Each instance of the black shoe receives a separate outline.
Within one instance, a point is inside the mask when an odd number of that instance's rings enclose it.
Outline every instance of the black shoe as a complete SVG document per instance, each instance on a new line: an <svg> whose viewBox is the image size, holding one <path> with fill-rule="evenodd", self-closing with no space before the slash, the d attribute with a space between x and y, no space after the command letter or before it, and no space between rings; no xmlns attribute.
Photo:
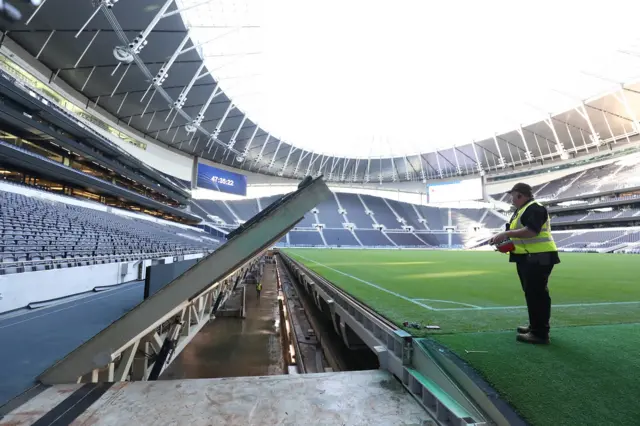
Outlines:
<svg viewBox="0 0 640 426"><path fill-rule="evenodd" d="M543 337L535 335L530 332L529 333L523 334L518 334L516 340L524 343L539 344L549 344L550 340L548 336Z"/></svg>
<svg viewBox="0 0 640 426"><path fill-rule="evenodd" d="M520 326L518 327L517 328L517 332L520 334L526 334L530 332L530 326Z"/></svg>

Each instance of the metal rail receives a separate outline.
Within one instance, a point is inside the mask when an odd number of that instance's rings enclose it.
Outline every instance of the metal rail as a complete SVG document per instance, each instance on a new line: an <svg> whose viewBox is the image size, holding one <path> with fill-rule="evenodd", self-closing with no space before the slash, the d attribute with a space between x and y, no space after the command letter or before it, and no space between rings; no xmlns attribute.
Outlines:
<svg viewBox="0 0 640 426"><path fill-rule="evenodd" d="M304 273L313 278L316 282L320 282L342 296L342 297L378 319L382 323L386 326L389 332L393 332L400 329L397 325L387 318L378 313L366 304L360 301L325 278L309 268L305 265L280 252L280 255L295 263L297 267L304 271Z"/></svg>
<svg viewBox="0 0 640 426"><path fill-rule="evenodd" d="M180 256L190 254L201 254L210 253L214 250L188 250L180 252L162 252L142 254L110 255L84 257L38 260L15 261L0 263L0 271L7 268L13 267L42 266L70 263L81 263L88 262L92 264L102 260L109 260L109 263L117 263L134 262L142 260L153 259L175 256ZM134 258L128 260L125 258L133 256ZM71 267L84 266L82 265L74 265ZM20 247L15 245L9 247Z"/></svg>

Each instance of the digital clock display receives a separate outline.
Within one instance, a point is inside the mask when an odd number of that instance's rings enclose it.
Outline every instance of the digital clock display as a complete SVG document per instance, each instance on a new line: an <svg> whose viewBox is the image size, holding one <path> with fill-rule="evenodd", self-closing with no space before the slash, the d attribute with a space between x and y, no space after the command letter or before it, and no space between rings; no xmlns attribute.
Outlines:
<svg viewBox="0 0 640 426"><path fill-rule="evenodd" d="M199 162L197 172L197 187L213 190L240 195L246 196L246 176L221 169Z"/></svg>

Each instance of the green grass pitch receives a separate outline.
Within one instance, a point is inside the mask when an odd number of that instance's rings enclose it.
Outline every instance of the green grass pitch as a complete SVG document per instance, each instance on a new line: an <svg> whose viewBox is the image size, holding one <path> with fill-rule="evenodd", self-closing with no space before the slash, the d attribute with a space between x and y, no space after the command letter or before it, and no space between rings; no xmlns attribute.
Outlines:
<svg viewBox="0 0 640 426"><path fill-rule="evenodd" d="M640 257L635 255L561 253L561 264L555 266L549 285L552 301L551 346L530 346L515 341L515 327L527 324L527 311L514 264L510 264L506 255L492 252L449 251L296 249L285 251L398 325L405 321L439 325L440 331L406 329L415 336L435 338L452 349L478 370L530 424L620 424L640 414L634 399L640 392L640 383L628 371L640 371L640 358L637 343L640 339ZM487 352L465 354L465 349Z"/></svg>

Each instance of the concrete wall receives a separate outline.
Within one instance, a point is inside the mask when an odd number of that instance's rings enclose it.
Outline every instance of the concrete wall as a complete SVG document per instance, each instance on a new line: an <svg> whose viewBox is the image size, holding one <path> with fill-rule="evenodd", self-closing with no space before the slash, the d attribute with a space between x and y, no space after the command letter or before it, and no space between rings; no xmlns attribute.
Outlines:
<svg viewBox="0 0 640 426"><path fill-rule="evenodd" d="M0 275L0 313L26 307L31 303L39 302L66 297L94 290L98 287L107 287L138 280L144 280L146 276L146 267L152 264L151 258L138 261L84 266L33 272L28 272L4 275ZM185 255L185 259L197 259L203 257L201 253ZM166 263L173 262L173 257L164 258Z"/></svg>
<svg viewBox="0 0 640 426"><path fill-rule="evenodd" d="M4 275L0 276L0 313L25 307L31 303L60 298L93 290L94 288L110 286L145 278L139 274L139 266L141 262L151 262L151 260L130 262L94 265Z"/></svg>

